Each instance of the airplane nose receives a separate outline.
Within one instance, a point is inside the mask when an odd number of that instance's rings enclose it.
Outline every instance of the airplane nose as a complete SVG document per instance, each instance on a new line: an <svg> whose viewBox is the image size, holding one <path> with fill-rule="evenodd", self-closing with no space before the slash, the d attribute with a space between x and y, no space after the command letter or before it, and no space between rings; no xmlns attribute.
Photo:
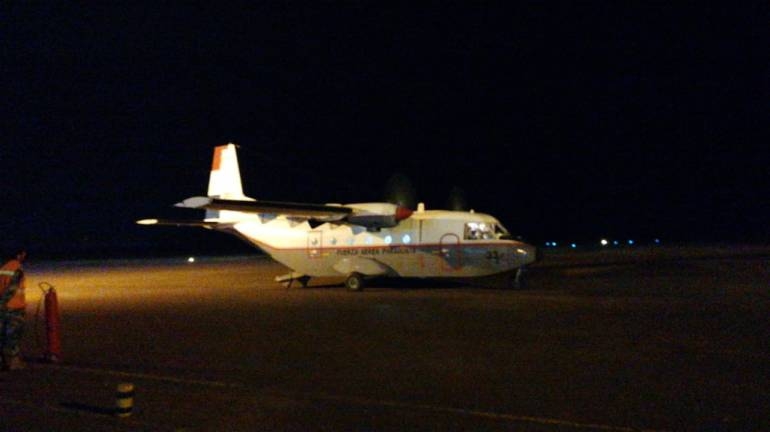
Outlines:
<svg viewBox="0 0 770 432"><path fill-rule="evenodd" d="M542 255L541 250L532 245L522 242L518 242L512 245L513 251L513 255L516 256L516 255L522 260L518 265L525 265L533 263L538 261L542 259Z"/></svg>

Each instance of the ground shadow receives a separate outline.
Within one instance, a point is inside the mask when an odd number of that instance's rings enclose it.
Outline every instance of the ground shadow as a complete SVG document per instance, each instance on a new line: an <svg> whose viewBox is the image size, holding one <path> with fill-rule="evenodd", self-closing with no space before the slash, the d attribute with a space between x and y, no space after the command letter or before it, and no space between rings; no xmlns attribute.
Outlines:
<svg viewBox="0 0 770 432"><path fill-rule="evenodd" d="M116 411L114 407L107 407L91 405L83 403L77 402L63 402L59 405L66 409L84 412L101 415L112 416L116 414Z"/></svg>

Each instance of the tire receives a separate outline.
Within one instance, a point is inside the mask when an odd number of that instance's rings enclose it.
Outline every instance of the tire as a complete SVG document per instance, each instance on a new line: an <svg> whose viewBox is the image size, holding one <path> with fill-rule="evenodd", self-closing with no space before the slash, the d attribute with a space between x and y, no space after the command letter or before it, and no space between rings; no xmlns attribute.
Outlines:
<svg viewBox="0 0 770 432"><path fill-rule="evenodd" d="M348 290L353 291L361 291L364 286L364 282L363 275L354 272L349 275L345 281L345 285Z"/></svg>

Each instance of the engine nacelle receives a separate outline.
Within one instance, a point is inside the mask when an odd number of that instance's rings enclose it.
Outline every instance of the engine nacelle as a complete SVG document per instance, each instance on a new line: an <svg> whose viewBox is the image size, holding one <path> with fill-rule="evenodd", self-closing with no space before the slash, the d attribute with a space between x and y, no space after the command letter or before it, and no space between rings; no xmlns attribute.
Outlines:
<svg viewBox="0 0 770 432"><path fill-rule="evenodd" d="M397 226L399 222L411 216L413 210L390 203L360 203L356 204L349 204L345 206L353 209L353 213L345 217L346 221L351 224L363 226L371 231L375 231L381 228L388 228Z"/></svg>

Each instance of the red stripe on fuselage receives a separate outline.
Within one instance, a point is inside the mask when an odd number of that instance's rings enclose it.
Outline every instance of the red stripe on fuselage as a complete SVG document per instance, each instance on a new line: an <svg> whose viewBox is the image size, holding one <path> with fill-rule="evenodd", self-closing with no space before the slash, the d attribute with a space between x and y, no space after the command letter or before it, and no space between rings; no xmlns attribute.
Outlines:
<svg viewBox="0 0 770 432"><path fill-rule="evenodd" d="M505 243L436 243L408 245L373 245L369 246L365 245L361 246L326 246L326 245L315 247L304 247L284 248L269 246L261 242L258 242L259 247L280 251L293 251L291 250L303 251L309 249L338 250L365 249L380 249L384 250L396 248L409 248L413 249L426 248L449 247L458 248L456 247L465 248L500 246L516 246L515 244Z"/></svg>

